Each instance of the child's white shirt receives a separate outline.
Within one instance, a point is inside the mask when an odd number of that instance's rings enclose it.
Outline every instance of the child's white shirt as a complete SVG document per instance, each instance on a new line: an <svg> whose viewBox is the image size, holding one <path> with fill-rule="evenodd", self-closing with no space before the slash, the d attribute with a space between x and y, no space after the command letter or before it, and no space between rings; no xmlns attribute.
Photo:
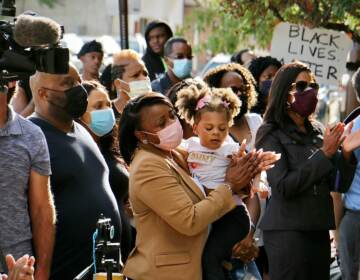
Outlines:
<svg viewBox="0 0 360 280"><path fill-rule="evenodd" d="M207 148L201 145L199 137L192 137L182 142L181 147L187 151L189 155L187 161L192 177L199 183L209 189L214 189L225 182L226 171L230 163L232 154L238 152L239 148L239 144L235 142L229 135L219 149L214 150Z"/></svg>

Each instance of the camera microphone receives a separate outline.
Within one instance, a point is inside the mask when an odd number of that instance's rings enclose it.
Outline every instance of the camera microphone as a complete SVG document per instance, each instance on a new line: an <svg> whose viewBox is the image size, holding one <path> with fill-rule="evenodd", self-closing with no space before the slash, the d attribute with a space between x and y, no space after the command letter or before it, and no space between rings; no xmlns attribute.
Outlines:
<svg viewBox="0 0 360 280"><path fill-rule="evenodd" d="M56 22L46 17L37 16L29 15L21 15L17 17L13 31L14 39L17 44L24 48L48 45L57 45L61 38L62 34L62 30L60 25Z"/></svg>
<svg viewBox="0 0 360 280"><path fill-rule="evenodd" d="M36 14L27 12L27 14L22 14L16 19L14 24L7 21L0 21L0 86L3 82L24 79L37 71L52 74L67 74L69 71L69 49L60 47L60 41L63 31L61 26L56 22L49 18L37 16Z"/></svg>

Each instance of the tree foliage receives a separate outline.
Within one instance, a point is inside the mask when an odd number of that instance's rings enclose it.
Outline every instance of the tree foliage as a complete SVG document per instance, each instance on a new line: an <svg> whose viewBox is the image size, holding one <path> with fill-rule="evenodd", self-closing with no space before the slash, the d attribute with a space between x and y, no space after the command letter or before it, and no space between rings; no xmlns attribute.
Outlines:
<svg viewBox="0 0 360 280"><path fill-rule="evenodd" d="M233 52L237 46L249 41L252 37L258 46L267 47L271 41L273 30L277 23L284 21L304 25L311 28L318 27L348 32L354 41L360 42L360 0L290 0L286 1L282 0L198 0L201 4L201 8L193 13L189 21L195 24L200 32L209 31L209 39L200 46L201 49L209 49L214 52Z"/></svg>
<svg viewBox="0 0 360 280"><path fill-rule="evenodd" d="M195 46L195 51L204 51L209 50L213 53L220 53L218 52L230 53L234 52L239 44L242 40L243 34L239 28L239 21L230 14L225 12L225 10L220 6L220 2L217 0L207 0L202 3L200 8L194 10L190 16L185 21L183 28L180 33L184 33L187 31L196 29L201 34L208 33L206 40L200 40L199 44Z"/></svg>
<svg viewBox="0 0 360 280"><path fill-rule="evenodd" d="M58 5L58 0L39 0L37 1L41 4L43 4L51 8L53 8L57 3Z"/></svg>

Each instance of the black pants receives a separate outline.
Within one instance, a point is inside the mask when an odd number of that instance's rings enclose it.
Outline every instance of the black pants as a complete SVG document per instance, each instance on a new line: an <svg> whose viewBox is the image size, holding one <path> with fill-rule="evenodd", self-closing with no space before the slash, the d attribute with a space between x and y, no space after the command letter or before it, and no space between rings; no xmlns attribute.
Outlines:
<svg viewBox="0 0 360 280"><path fill-rule="evenodd" d="M232 253L232 249L235 244L245 238L249 232L250 228L250 219L247 210L244 206L237 206L237 207L212 224L212 228L203 252L202 260L203 272L203 280L224 280L226 277L222 265L223 260L230 259Z"/></svg>
<svg viewBox="0 0 360 280"><path fill-rule="evenodd" d="M263 278L264 274L268 274L269 271L268 266L268 259L264 246L259 246L259 254L257 258L255 260L256 265L261 276L262 276Z"/></svg>
<svg viewBox="0 0 360 280"><path fill-rule="evenodd" d="M123 205L119 205L119 209L121 220L122 227L121 236L121 258L124 265L131 251L134 247L133 243L132 228L130 224L129 218L127 216L124 209L123 210Z"/></svg>
<svg viewBox="0 0 360 280"><path fill-rule="evenodd" d="M271 280L328 280L330 276L330 246L329 231L263 231L265 249L268 256L269 266L269 275Z"/></svg>

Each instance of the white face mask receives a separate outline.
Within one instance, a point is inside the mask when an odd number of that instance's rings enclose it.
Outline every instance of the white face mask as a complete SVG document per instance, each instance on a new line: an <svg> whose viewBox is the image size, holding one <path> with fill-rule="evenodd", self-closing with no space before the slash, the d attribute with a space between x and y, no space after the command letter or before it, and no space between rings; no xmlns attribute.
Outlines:
<svg viewBox="0 0 360 280"><path fill-rule="evenodd" d="M142 80L129 82L130 92L128 93L130 97L130 98L134 98L142 94L147 93L152 91L151 87L151 83L149 78Z"/></svg>

